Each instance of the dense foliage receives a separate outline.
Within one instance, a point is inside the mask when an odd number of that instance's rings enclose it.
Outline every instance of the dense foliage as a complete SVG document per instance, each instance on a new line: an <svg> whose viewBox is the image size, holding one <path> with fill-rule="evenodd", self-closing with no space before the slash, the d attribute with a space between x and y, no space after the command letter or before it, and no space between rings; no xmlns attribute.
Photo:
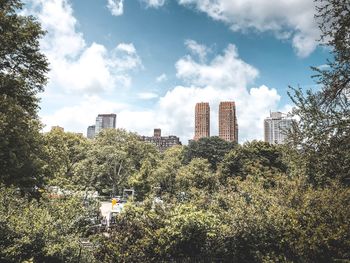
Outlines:
<svg viewBox="0 0 350 263"><path fill-rule="evenodd" d="M39 39L44 33L41 29L40 24L32 17L23 16L18 14L18 10L22 7L22 3L18 0L0 1L0 124L0 181L8 185L12 184L29 188L42 183L40 174L41 164L38 155L40 154L41 140L39 132L41 124L39 122L36 115L38 107L38 100L35 95L42 90L46 82L46 73L48 70L48 64L44 55L39 52Z"/></svg>
<svg viewBox="0 0 350 263"><path fill-rule="evenodd" d="M350 261L349 205L350 201L349 176L350 167L349 114L349 3L345 0L317 0L319 20L324 42L332 47L333 58L326 70L317 69L317 79L324 89L317 92L309 91L305 94L296 88L292 97L296 105L293 113L300 118L294 124L287 146L279 146L257 141L248 142L242 145L224 141L217 137L205 138L190 142L188 146L175 146L161 154L153 145L139 141L138 135L124 130L102 130L94 140L88 140L80 135L55 129L45 134L39 132L41 125L37 118L38 101L35 95L42 90L46 81L47 61L39 51L38 39L44 34L34 18L18 15L22 5L19 0L0 0L0 238L0 262L9 262L335 262ZM108 232L99 226L98 201L91 193L108 196L121 195L124 188L132 188L136 191L135 199L127 203Z"/></svg>

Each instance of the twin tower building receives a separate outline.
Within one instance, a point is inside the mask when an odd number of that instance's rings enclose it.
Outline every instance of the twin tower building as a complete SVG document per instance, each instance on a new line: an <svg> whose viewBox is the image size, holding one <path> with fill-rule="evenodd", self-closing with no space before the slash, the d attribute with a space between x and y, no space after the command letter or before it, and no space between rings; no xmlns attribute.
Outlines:
<svg viewBox="0 0 350 263"><path fill-rule="evenodd" d="M219 137L223 139L223 140L237 142L238 144L238 126L237 122L235 102L231 101L225 102L220 102L219 109L219 116L218 120L219 124ZM204 137L210 137L210 108L209 103L206 102L196 103L195 110L195 130L194 141Z"/></svg>

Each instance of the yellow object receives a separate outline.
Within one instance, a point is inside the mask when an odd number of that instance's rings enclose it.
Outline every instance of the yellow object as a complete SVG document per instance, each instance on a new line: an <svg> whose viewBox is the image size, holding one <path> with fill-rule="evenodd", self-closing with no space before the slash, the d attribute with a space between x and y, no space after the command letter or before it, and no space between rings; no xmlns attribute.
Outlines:
<svg viewBox="0 0 350 263"><path fill-rule="evenodd" d="M117 199L113 198L112 201L112 209L113 207L113 206L117 204Z"/></svg>

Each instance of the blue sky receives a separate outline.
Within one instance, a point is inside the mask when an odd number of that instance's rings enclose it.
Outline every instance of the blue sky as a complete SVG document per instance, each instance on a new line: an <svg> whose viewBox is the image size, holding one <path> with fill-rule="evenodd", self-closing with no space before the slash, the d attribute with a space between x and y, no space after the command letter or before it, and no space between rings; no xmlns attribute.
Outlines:
<svg viewBox="0 0 350 263"><path fill-rule="evenodd" d="M27 0L26 13L35 15L48 32L41 44L42 51L46 54L50 62L49 82L45 92L41 94L41 110L39 114L48 131L53 124L63 126L67 131L86 132L87 126L93 124L97 113L117 113L117 127L151 136L153 128L160 127L164 135L178 135L184 144L193 136L195 102L208 101L211 107L211 135L217 135L217 109L220 101L235 100L237 108L240 142L263 138L263 118L268 116L270 110L280 110L286 112L293 106L286 93L289 85L305 88L317 88L311 77L310 67L323 65L329 55L328 50L317 46L318 30L313 17L315 4L310 0L126 0Z"/></svg>

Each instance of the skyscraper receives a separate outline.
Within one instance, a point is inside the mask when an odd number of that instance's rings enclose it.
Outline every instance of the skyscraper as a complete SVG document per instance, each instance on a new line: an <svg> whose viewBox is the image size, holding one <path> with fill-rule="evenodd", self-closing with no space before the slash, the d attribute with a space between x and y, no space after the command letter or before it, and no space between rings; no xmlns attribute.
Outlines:
<svg viewBox="0 0 350 263"><path fill-rule="evenodd" d="M197 103L195 107L195 131L194 140L197 140L203 137L210 137L210 108L209 103L201 102L202 103Z"/></svg>
<svg viewBox="0 0 350 263"><path fill-rule="evenodd" d="M238 126L237 122L236 111L235 102L231 101L226 101L228 102L220 102L219 109L219 137L227 141L234 141L238 143Z"/></svg>
<svg viewBox="0 0 350 263"><path fill-rule="evenodd" d="M286 133L291 127L293 120L284 115L280 112L271 112L269 117L264 120L264 136L265 142L268 142L272 144L283 144L287 136Z"/></svg>
<svg viewBox="0 0 350 263"><path fill-rule="evenodd" d="M92 126L88 126L87 133L87 138L91 139L94 138L95 134L95 125L90 125Z"/></svg>
<svg viewBox="0 0 350 263"><path fill-rule="evenodd" d="M103 129L112 128L116 128L116 114L99 114L96 118L95 130L95 134L97 134Z"/></svg>

